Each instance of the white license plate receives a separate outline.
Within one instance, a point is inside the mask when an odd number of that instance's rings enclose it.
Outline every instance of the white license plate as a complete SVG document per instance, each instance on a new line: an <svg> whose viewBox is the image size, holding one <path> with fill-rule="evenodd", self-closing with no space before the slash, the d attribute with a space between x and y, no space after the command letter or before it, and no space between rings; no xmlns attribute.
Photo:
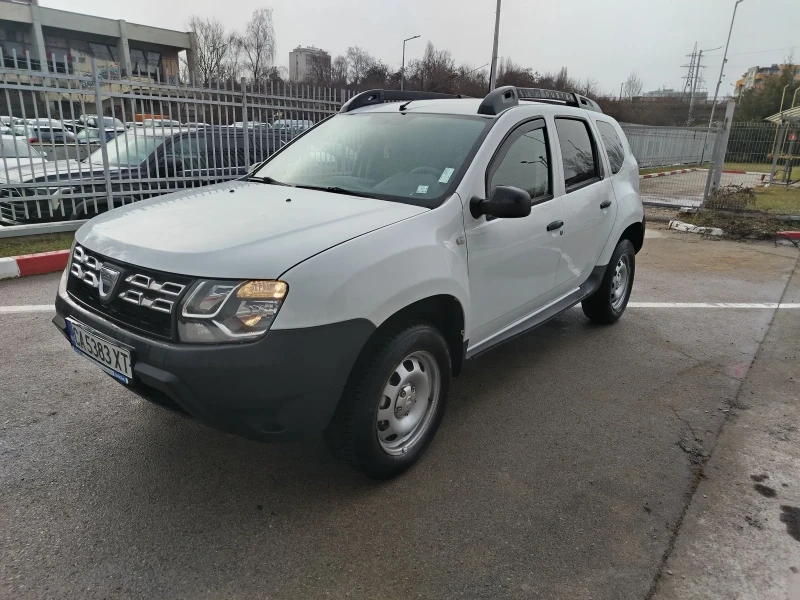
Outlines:
<svg viewBox="0 0 800 600"><path fill-rule="evenodd" d="M90 329L74 321L67 319L67 326L70 339L75 350L80 354L87 357L100 366L106 372L124 383L130 383L133 377L131 354L128 350L100 336Z"/></svg>

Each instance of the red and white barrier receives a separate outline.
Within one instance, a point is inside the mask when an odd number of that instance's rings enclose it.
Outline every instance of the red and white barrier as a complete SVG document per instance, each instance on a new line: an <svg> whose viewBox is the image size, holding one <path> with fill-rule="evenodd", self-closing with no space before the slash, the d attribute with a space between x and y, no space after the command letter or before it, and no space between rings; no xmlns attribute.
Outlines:
<svg viewBox="0 0 800 600"><path fill-rule="evenodd" d="M62 271L66 268L70 251L68 250L58 251L4 258L0 258L0 279L13 278Z"/></svg>

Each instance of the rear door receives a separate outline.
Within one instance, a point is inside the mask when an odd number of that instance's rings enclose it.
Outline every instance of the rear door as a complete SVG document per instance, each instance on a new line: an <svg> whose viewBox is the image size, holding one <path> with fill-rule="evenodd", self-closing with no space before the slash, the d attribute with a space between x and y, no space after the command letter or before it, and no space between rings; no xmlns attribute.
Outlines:
<svg viewBox="0 0 800 600"><path fill-rule="evenodd" d="M556 285L579 285L589 276L612 229L616 213L616 204L611 182L607 176L603 158L593 129L587 119L580 117L564 116L555 118L556 136L560 147L564 184L563 208L564 212L564 232L561 259L556 277Z"/></svg>

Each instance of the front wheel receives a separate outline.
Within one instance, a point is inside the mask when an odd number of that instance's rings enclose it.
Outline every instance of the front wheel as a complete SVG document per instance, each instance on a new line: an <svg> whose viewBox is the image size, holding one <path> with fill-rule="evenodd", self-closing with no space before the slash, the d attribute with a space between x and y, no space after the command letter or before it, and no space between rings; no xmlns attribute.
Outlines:
<svg viewBox="0 0 800 600"><path fill-rule="evenodd" d="M395 333L386 335L375 351L359 360L349 381L327 434L328 443L332 451L368 476L375 479L388 479L401 473L419 460L431 442L442 420L451 377L451 364L447 343L437 329L424 324L415 324Z"/></svg>
<svg viewBox="0 0 800 600"><path fill-rule="evenodd" d="M635 251L631 242L624 238L618 244L613 253L599 288L590 296L582 302L583 313L593 322L600 324L611 324L618 320L622 315L629 301L635 274Z"/></svg>

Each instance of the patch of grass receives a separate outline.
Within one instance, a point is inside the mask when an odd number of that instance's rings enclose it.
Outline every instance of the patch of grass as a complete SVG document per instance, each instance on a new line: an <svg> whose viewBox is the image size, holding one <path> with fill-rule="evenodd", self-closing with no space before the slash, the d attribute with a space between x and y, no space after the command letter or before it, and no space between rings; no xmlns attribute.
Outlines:
<svg viewBox="0 0 800 600"><path fill-rule="evenodd" d="M756 202L755 206L756 210L778 214L800 215L800 188L796 187L787 187L774 184L768 187L758 187L753 189L756 195Z"/></svg>
<svg viewBox="0 0 800 600"><path fill-rule="evenodd" d="M46 234L31 236L24 236L8 238L0 238L0 257L7 257L59 250L69 250L74 239L74 232L58 233Z"/></svg>
<svg viewBox="0 0 800 600"><path fill-rule="evenodd" d="M722 170L753 172L764 173L770 173L771 169L771 163L748 163L726 162Z"/></svg>

